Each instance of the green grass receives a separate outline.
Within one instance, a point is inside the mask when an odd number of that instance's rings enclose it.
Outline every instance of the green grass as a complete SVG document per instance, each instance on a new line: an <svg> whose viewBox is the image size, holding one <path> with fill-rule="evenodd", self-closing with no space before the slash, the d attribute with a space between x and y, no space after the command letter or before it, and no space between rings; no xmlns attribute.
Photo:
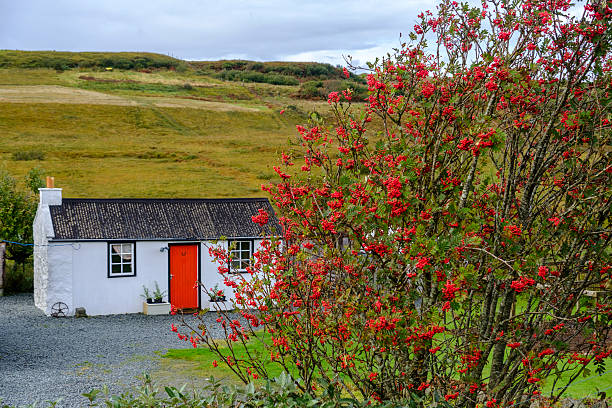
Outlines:
<svg viewBox="0 0 612 408"><path fill-rule="evenodd" d="M157 61L161 64L177 61L165 56L133 53L77 53L0 51L0 130L3 142L0 146L0 165L19 180L33 167L41 168L56 178L56 186L63 188L65 197L243 197L262 196L261 184L277 180L272 167L278 163L281 152L290 150L288 141L296 138L295 124L306 124L310 110L328 115L328 103L294 99L299 87L223 81L201 72L205 62L194 63L185 69L105 70L105 62L118 59ZM291 72L292 63L263 63L262 72ZM54 59L68 59L81 68L61 70L53 69ZM295 71L329 69L305 64L295 64ZM285 115L279 115L279 111L286 108Z"/></svg>
<svg viewBox="0 0 612 408"><path fill-rule="evenodd" d="M227 365L220 360L219 356L205 347L193 349L171 349L161 356L165 359L172 360L176 360L187 363L188 369L193 375L194 371L204 378L213 376L216 378L223 378L238 383L239 380ZM261 341L251 340L249 343L249 353L262 356L267 363L265 365L271 377L276 378L284 371L279 364L269 361L269 350L267 350ZM246 348L241 344L236 342L234 352L237 357L242 358L246 357ZM266 343L271 343L270 335L266 334L262 337ZM225 353L229 354L228 348L220 345L220 349ZM214 361L219 362L217 367L212 366ZM185 369L185 363L181 366Z"/></svg>
<svg viewBox="0 0 612 408"><path fill-rule="evenodd" d="M42 168L50 175L55 176L58 187L62 187L66 197L200 197L261 196L260 186L262 182L273 181L275 176L272 166L277 163L281 152L288 149L287 141L295 136L295 124L305 122L304 118L298 115L279 115L278 111L267 108L249 111L228 111L148 106L130 106L38 103L0 103L0 131L4 137L0 148L0 164L20 180L32 166ZM30 152L36 152L36 160L23 160L33 156Z"/></svg>
<svg viewBox="0 0 612 408"><path fill-rule="evenodd" d="M239 381L228 367L220 361L219 356L205 347L194 349L171 349L161 356L170 361L181 362L181 369L201 377L206 378L213 376L217 378L221 377L230 381ZM610 369L601 376L595 373L595 366L591 363L583 376L576 379L564 394L564 398L570 397L578 399L587 398L596 398L599 391L609 388L612 384L612 373ZM269 353L260 341L250 341L249 346L250 352L255 355L261 355L267 362ZM266 366L270 373L272 378L277 377L283 371L279 365L269 362ZM552 376L543 380L542 392L545 396L549 394L554 380ZM556 385L557 393L559 387L565 385L575 371L563 373ZM245 349L242 344L237 344L235 350L237 357L246 355ZM220 350L226 355L230 353L227 347L221 345ZM271 336L265 334L264 338L268 343ZM213 367L213 361L218 361L218 367Z"/></svg>
<svg viewBox="0 0 612 408"><path fill-rule="evenodd" d="M609 368L603 375L599 376L595 371L594 365L590 363L587 367L590 372L586 376L578 377L568 388L564 394L564 397L578 398L596 398L599 391L606 389L606 393L611 394L609 389L612 385L612 369ZM564 372L556 385L556 391L560 387L564 386L571 377L572 372ZM551 377L544 380L543 392L544 396L549 394L555 379Z"/></svg>

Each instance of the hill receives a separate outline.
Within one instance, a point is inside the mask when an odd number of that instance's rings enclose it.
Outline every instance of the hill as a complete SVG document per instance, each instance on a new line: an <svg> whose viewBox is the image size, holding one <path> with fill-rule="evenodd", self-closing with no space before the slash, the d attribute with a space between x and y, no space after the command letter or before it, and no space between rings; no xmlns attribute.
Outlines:
<svg viewBox="0 0 612 408"><path fill-rule="evenodd" d="M261 196L260 185L276 178L272 168L281 152L289 149L288 140L295 138L295 125L306 122L312 110L326 116L329 106L318 95L306 100L300 92L304 84L342 82L340 69L323 64L305 63L261 63L240 61L188 62L157 54L141 53L85 53L0 51L0 165L19 178L35 166L56 177L56 184L64 189L66 197L212 197ZM280 84L226 77L230 72L255 73L292 78L298 83ZM355 77L348 82L358 85L361 78Z"/></svg>

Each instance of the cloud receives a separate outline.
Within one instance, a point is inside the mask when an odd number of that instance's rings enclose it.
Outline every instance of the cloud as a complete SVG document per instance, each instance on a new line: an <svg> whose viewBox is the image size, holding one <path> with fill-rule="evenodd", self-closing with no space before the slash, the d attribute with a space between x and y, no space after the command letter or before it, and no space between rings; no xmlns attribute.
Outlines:
<svg viewBox="0 0 612 408"><path fill-rule="evenodd" d="M278 0L264 1L259 0L245 1L178 0L174 1L149 0L119 1L34 0L27 2L6 2L2 5L4 18L0 30L0 49L43 49L85 51L149 51L169 54L186 59L217 59L238 56L245 59L266 60L303 60L342 63L342 54L350 54L362 61L368 60L396 42L400 32L407 32L413 25L419 11L434 7L432 2L417 0L406 1L382 0L378 2Z"/></svg>
<svg viewBox="0 0 612 408"><path fill-rule="evenodd" d="M333 65L337 65L346 66L350 63L353 67L367 68L367 62L374 62L376 58L381 58L385 56L400 45L399 41L395 43L386 43L382 45L361 49L319 50L315 51L298 53L285 56L283 60L288 61L316 61L329 63Z"/></svg>

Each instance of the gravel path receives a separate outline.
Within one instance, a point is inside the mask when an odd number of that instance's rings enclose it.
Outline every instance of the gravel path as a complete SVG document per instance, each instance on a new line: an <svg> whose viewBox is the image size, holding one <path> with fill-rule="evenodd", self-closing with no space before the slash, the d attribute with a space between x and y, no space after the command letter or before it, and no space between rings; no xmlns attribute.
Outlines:
<svg viewBox="0 0 612 408"><path fill-rule="evenodd" d="M0 297L0 407L4 404L20 406L38 402L37 406L47 406L46 402L63 399L56 407L79 407L87 405L87 400L80 394L107 384L113 395L140 382L139 378L143 373L157 369L160 364L159 352L171 348L188 348L191 344L178 341L176 334L170 331L170 325L178 320L176 316L147 316L140 314L133 314L76 318L57 318L47 317L34 306L32 294ZM210 313L204 318L214 324L217 315Z"/></svg>

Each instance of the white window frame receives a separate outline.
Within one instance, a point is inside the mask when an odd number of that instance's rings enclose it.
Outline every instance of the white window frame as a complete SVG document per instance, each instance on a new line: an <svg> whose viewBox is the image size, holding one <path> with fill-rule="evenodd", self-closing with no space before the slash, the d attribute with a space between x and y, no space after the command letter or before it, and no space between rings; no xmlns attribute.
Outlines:
<svg viewBox="0 0 612 408"><path fill-rule="evenodd" d="M244 239L236 239L228 242L229 250L229 268L230 272L237 273L241 273L246 272L246 267L251 266L251 260L253 256L254 248L254 240ZM239 263L240 267L238 268L234 267L235 262ZM248 244L248 249L243 248L245 244ZM237 253L239 255L236 257Z"/></svg>
<svg viewBox="0 0 612 408"><path fill-rule="evenodd" d="M136 276L135 260L136 258L136 242L108 242L108 278L127 277ZM113 252L113 247L121 244L121 253ZM117 265L120 265L121 273L113 272L113 266ZM130 265L131 272L123 272L123 270L125 265ZM120 260L119 262L113 262L113 255L119 256ZM125 261L125 258L121 255L130 255L130 261ZM129 246L129 250L124 252L126 246Z"/></svg>

